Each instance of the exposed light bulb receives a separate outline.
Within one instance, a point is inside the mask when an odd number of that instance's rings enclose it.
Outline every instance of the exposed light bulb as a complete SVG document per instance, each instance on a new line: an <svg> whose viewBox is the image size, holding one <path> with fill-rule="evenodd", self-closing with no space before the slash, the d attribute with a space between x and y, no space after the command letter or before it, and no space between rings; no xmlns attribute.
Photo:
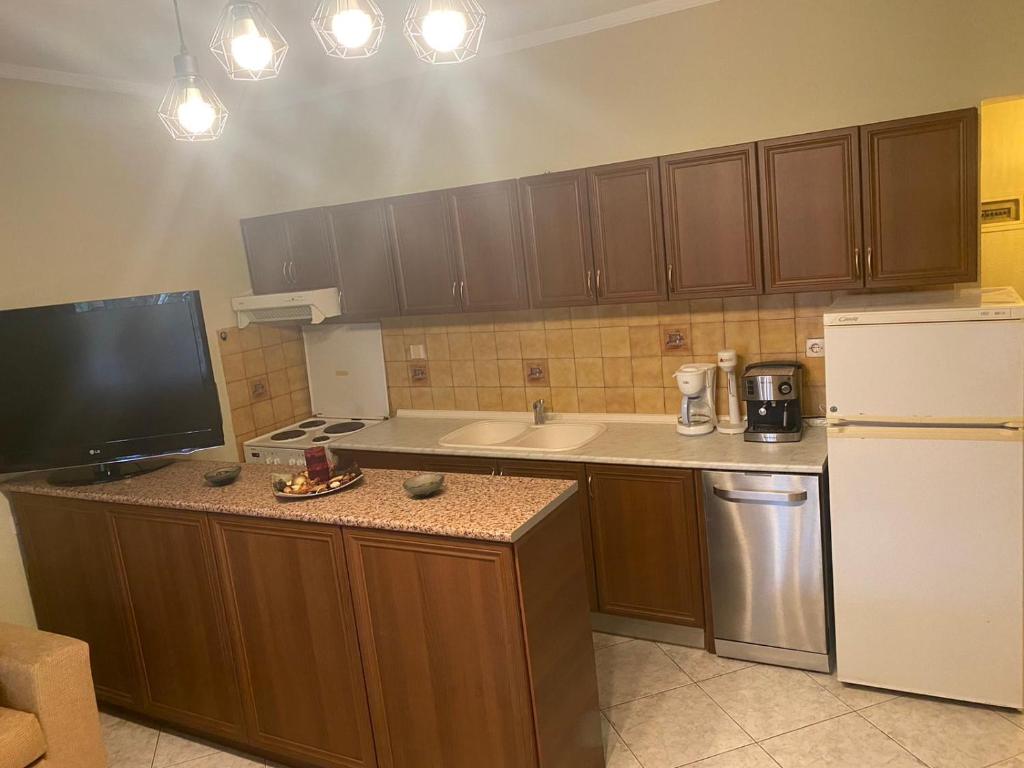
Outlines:
<svg viewBox="0 0 1024 768"><path fill-rule="evenodd" d="M454 10L439 10L431 10L423 19L422 26L423 37L427 44L436 51L445 53L450 52L462 45L468 29L467 19L464 13Z"/></svg>
<svg viewBox="0 0 1024 768"><path fill-rule="evenodd" d="M191 86L185 88L185 97L177 108L177 117L182 128L190 134L195 135L204 133L210 129L216 117L216 112L213 106L204 99L200 88Z"/></svg>
<svg viewBox="0 0 1024 768"><path fill-rule="evenodd" d="M230 41L230 48L232 57L239 67L252 71L259 71L265 69L272 60L274 51L272 42L260 33L251 19L243 19L236 26L236 33Z"/></svg>
<svg viewBox="0 0 1024 768"><path fill-rule="evenodd" d="M346 48L362 48L369 40L373 30L373 18L363 10L356 8L341 11L333 16L331 22L331 31L340 46Z"/></svg>

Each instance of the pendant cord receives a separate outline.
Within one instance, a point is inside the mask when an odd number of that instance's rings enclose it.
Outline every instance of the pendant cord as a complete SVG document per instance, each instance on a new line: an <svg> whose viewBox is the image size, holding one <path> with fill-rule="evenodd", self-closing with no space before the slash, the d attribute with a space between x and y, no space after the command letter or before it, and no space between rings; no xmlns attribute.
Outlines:
<svg viewBox="0 0 1024 768"><path fill-rule="evenodd" d="M184 40L181 18L177 0L172 0L174 10L181 49L181 53L184 54L188 52L188 50Z"/></svg>

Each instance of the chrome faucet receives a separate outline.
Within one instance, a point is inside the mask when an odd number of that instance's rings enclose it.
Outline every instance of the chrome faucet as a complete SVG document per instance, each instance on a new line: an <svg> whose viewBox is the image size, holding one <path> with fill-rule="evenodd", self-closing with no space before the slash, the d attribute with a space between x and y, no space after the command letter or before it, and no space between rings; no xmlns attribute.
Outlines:
<svg viewBox="0 0 1024 768"><path fill-rule="evenodd" d="M544 399L539 399L533 402L532 407L534 415L534 421L535 425L541 425L545 424Z"/></svg>

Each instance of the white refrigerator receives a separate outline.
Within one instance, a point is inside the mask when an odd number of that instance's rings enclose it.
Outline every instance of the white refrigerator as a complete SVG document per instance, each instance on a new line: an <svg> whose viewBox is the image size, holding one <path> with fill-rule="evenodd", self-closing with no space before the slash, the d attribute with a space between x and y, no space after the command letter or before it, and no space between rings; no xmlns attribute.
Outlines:
<svg viewBox="0 0 1024 768"><path fill-rule="evenodd" d="M1016 708L1024 707L1024 304L1012 288L845 297L825 313L828 444L837 675L845 682Z"/></svg>

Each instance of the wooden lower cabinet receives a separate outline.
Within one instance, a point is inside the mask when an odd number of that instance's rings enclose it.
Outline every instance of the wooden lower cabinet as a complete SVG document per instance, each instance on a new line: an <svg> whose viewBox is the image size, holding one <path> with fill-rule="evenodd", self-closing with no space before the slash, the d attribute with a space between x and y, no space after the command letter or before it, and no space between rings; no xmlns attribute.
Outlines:
<svg viewBox="0 0 1024 768"><path fill-rule="evenodd" d="M272 520L250 520L218 515L211 519L233 646L243 675L244 707L250 743L275 754L289 756L317 766L351 768L376 765L341 533L337 528Z"/></svg>
<svg viewBox="0 0 1024 768"><path fill-rule="evenodd" d="M579 490L567 503L576 509L579 520L584 559L584 565L590 609L594 611L598 610L598 605L594 566L590 516L589 498L586 492L587 484L587 476L584 464L565 462L526 460L502 460L499 464L499 474L510 476L563 479L577 482Z"/></svg>
<svg viewBox="0 0 1024 768"><path fill-rule="evenodd" d="M704 626L704 613L694 471L607 465L588 465L591 498L590 505L599 608L602 612L635 618L698 627Z"/></svg>
<svg viewBox="0 0 1024 768"><path fill-rule="evenodd" d="M576 510L563 505L516 545L466 541L380 531L346 529L344 534L380 766L399 768L526 768L533 766L596 768L603 765L597 709L596 679L585 598Z"/></svg>
<svg viewBox="0 0 1024 768"><path fill-rule="evenodd" d="M37 622L41 629L81 639L90 645L90 660L96 694L103 701L126 707L141 707L142 701L138 663L133 645L129 640L126 606L115 560L108 513L102 505L21 494L15 494L12 500Z"/></svg>
<svg viewBox="0 0 1024 768"><path fill-rule="evenodd" d="M389 469L428 472L475 474L497 474L499 463L497 459L480 457L431 454L401 453L378 451L351 451L335 450L335 454L341 459L352 459L363 469Z"/></svg>
<svg viewBox="0 0 1024 768"><path fill-rule="evenodd" d="M131 634L138 646L142 665L144 710L152 716L203 732L240 739L245 735L234 659L230 647L206 514L201 513L118 506L111 514L115 548L130 607Z"/></svg>

